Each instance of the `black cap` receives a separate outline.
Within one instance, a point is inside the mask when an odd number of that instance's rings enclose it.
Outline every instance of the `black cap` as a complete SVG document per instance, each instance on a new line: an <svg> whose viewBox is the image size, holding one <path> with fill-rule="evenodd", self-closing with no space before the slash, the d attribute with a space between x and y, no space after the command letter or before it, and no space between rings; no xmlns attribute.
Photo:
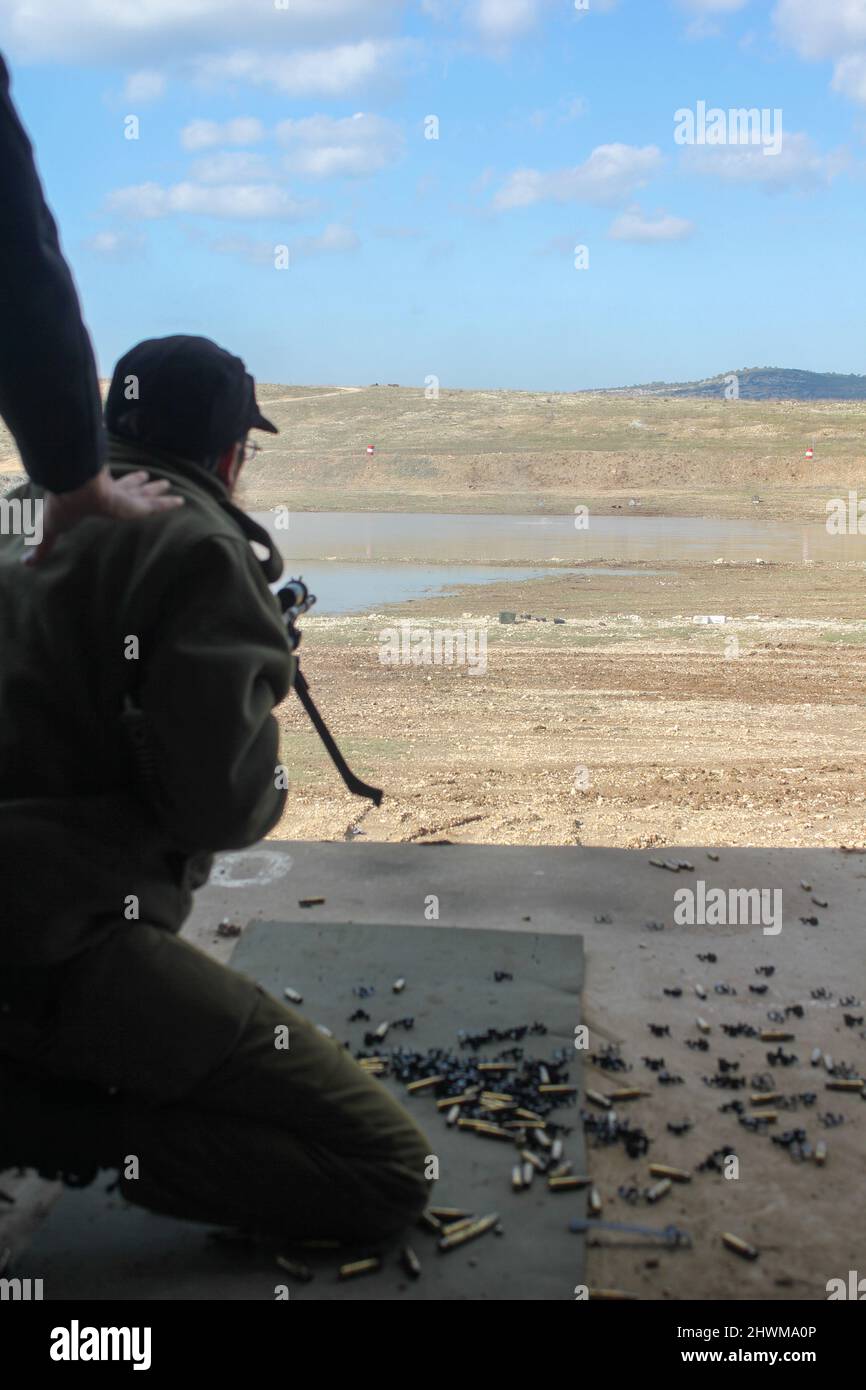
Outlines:
<svg viewBox="0 0 866 1390"><path fill-rule="evenodd" d="M130 350L116 363L104 410L107 428L111 433L195 460L203 460L222 453L254 427L276 434L279 429L262 415L255 397L255 384L243 361L204 337L180 335L142 341Z"/></svg>

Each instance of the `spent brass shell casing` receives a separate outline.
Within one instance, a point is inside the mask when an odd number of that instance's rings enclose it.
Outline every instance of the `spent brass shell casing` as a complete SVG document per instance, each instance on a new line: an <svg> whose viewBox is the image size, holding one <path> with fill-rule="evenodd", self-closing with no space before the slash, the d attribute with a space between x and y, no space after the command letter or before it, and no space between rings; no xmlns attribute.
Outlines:
<svg viewBox="0 0 866 1390"><path fill-rule="evenodd" d="M554 1084L542 1084L538 1088L540 1094L555 1094L560 1095L571 1094L575 1094L577 1090L577 1086L559 1083Z"/></svg>
<svg viewBox="0 0 866 1390"><path fill-rule="evenodd" d="M731 1233L723 1233L721 1238L724 1245L729 1249L743 1258L751 1260L757 1259L759 1254L758 1249L739 1237Z"/></svg>
<svg viewBox="0 0 866 1390"><path fill-rule="evenodd" d="M711 1026L706 1020L701 1017L696 1017L696 1024L700 1032L704 1034L707 1034L711 1032Z"/></svg>
<svg viewBox="0 0 866 1390"><path fill-rule="evenodd" d="M607 1099L612 1102L628 1101L633 1100L647 1096L649 1093L637 1087L622 1088L608 1094Z"/></svg>
<svg viewBox="0 0 866 1390"><path fill-rule="evenodd" d="M820 1064L822 1057L822 1049L819 1047L814 1047L811 1053L810 1061L813 1066Z"/></svg>
<svg viewBox="0 0 866 1390"><path fill-rule="evenodd" d="M698 997L704 1001L707 997L707 993L705 988L699 984L695 984L695 992Z"/></svg>
<svg viewBox="0 0 866 1390"><path fill-rule="evenodd" d="M277 1265L287 1273L292 1278L305 1283L312 1281L314 1276L312 1270L304 1264L291 1260L279 1254L276 1258Z"/></svg>
<svg viewBox="0 0 866 1390"><path fill-rule="evenodd" d="M552 1156L552 1141L545 1131L542 1129L533 1128L532 1133L533 1141Z"/></svg>
<svg viewBox="0 0 866 1390"><path fill-rule="evenodd" d="M757 1106L765 1105L774 1103L778 1101L782 1098L782 1093L776 1092L768 1092L764 1093L750 1093L750 1104Z"/></svg>
<svg viewBox="0 0 866 1390"><path fill-rule="evenodd" d="M513 1165L511 1178L512 1188L515 1192L524 1191L523 1174L522 1166L520 1163Z"/></svg>
<svg viewBox="0 0 866 1390"><path fill-rule="evenodd" d="M781 1042L793 1040L795 1036L793 1032L788 1031L781 1029L762 1029L759 1039L763 1042Z"/></svg>
<svg viewBox="0 0 866 1390"><path fill-rule="evenodd" d="M446 1123L449 1127L453 1127L459 1118L460 1112L459 1106L455 1104L447 1111L446 1118Z"/></svg>
<svg viewBox="0 0 866 1390"><path fill-rule="evenodd" d="M587 1205L588 1214L593 1217L601 1214L603 1207L602 1198L594 1184L590 1188Z"/></svg>
<svg viewBox="0 0 866 1390"><path fill-rule="evenodd" d="M499 1126L480 1120L470 1120L459 1118L456 1127L470 1130L482 1136L513 1142L514 1136L508 1131Z"/></svg>
<svg viewBox="0 0 866 1390"><path fill-rule="evenodd" d="M410 1278L416 1279L420 1277L421 1273L421 1262L411 1246L404 1246L401 1257L403 1266Z"/></svg>
<svg viewBox="0 0 866 1390"><path fill-rule="evenodd" d="M322 1035L329 1038L333 1038L334 1034L327 1026L320 1024L316 1024L316 1030Z"/></svg>
<svg viewBox="0 0 866 1390"><path fill-rule="evenodd" d="M346 1280L378 1271L382 1264L378 1257L367 1258L342 1265L339 1270L339 1279Z"/></svg>
<svg viewBox="0 0 866 1390"><path fill-rule="evenodd" d="M409 1083L407 1089L409 1092L414 1093L430 1088L444 1081L444 1077L440 1075L424 1078Z"/></svg>
<svg viewBox="0 0 866 1390"><path fill-rule="evenodd" d="M524 1162L521 1169L523 1184L523 1188L529 1188L532 1184L536 1170L531 1163Z"/></svg>
<svg viewBox="0 0 866 1390"><path fill-rule="evenodd" d="M552 1192L578 1190L591 1184L591 1178L577 1175L567 1175L555 1176L551 1175L548 1179L548 1189Z"/></svg>
<svg viewBox="0 0 866 1390"><path fill-rule="evenodd" d="M482 1091L481 1096L482 1100L486 1099L505 1103L514 1104L514 1097L506 1093L502 1093Z"/></svg>
<svg viewBox="0 0 866 1390"><path fill-rule="evenodd" d="M564 1177L570 1175L572 1170L572 1165L571 1161L565 1161L558 1164L555 1168L551 1170L549 1176L555 1178Z"/></svg>
<svg viewBox="0 0 866 1390"><path fill-rule="evenodd" d="M547 1167L546 1161L539 1156L528 1149L521 1149L520 1154L521 1158L535 1170L541 1173L545 1172Z"/></svg>
<svg viewBox="0 0 866 1390"><path fill-rule="evenodd" d="M834 1091L855 1092L864 1090L864 1078L851 1078L849 1079L837 1080L831 1081L826 1083L826 1089Z"/></svg>
<svg viewBox="0 0 866 1390"><path fill-rule="evenodd" d="M770 1124L778 1122L778 1112L773 1110L758 1110L751 1118Z"/></svg>
<svg viewBox="0 0 866 1390"><path fill-rule="evenodd" d="M477 1097L466 1094L442 1098L436 1101L436 1108L442 1110L449 1110L455 1106L459 1107L469 1103Z"/></svg>
<svg viewBox="0 0 866 1390"><path fill-rule="evenodd" d="M557 1138L552 1143L550 1156L552 1161L558 1161L561 1159L563 1152L563 1139Z"/></svg>
<svg viewBox="0 0 866 1390"><path fill-rule="evenodd" d="M657 1163L651 1163L649 1169L651 1175L660 1178L669 1178L672 1182L684 1183L691 1182L692 1176L690 1172L668 1165Z"/></svg>
<svg viewBox="0 0 866 1390"><path fill-rule="evenodd" d="M539 1068L539 1080L542 1085L550 1084L550 1075L548 1069L542 1064Z"/></svg>
<svg viewBox="0 0 866 1390"><path fill-rule="evenodd" d="M646 1197L649 1202L654 1203L661 1199L671 1191L672 1185L670 1178L664 1178L648 1189L646 1193Z"/></svg>
<svg viewBox="0 0 866 1390"><path fill-rule="evenodd" d="M831 1055L827 1053L824 1053L822 1058L823 1066L828 1073L832 1073L834 1063Z"/></svg>
<svg viewBox="0 0 866 1390"><path fill-rule="evenodd" d="M442 1223L430 1210L424 1210L418 1219L418 1224L437 1234L441 1233Z"/></svg>
<svg viewBox="0 0 866 1390"><path fill-rule="evenodd" d="M588 1291L588 1299L591 1301L634 1301L640 1299L637 1294L616 1289L600 1288L594 1288L590 1287Z"/></svg>
<svg viewBox="0 0 866 1390"><path fill-rule="evenodd" d="M534 1121L544 1123L543 1117L534 1112L524 1108L519 1108L515 1111L515 1115L528 1121Z"/></svg>
<svg viewBox="0 0 866 1390"><path fill-rule="evenodd" d="M465 1209L441 1206L432 1206L427 1209L429 1211L440 1220L451 1221L474 1215Z"/></svg>
<svg viewBox="0 0 866 1390"><path fill-rule="evenodd" d="M443 1224L442 1233L443 1237L448 1237L457 1233L465 1229L474 1223L479 1218L471 1215Z"/></svg>
<svg viewBox="0 0 866 1390"><path fill-rule="evenodd" d="M386 1037L390 1027L390 1022L384 1020L373 1032L374 1037L381 1041Z"/></svg>
<svg viewBox="0 0 866 1390"><path fill-rule="evenodd" d="M825 1140L817 1140L814 1152L814 1161L819 1166L823 1166L826 1161L827 1155L827 1145Z"/></svg>
<svg viewBox="0 0 866 1390"><path fill-rule="evenodd" d="M473 1222L464 1229L450 1236L444 1236L439 1242L439 1250L448 1251L471 1240L481 1236L494 1227L500 1220L498 1213L492 1213Z"/></svg>
<svg viewBox="0 0 866 1390"><path fill-rule="evenodd" d="M284 988L284 997L290 1002L297 1004L303 1003L303 996L297 991L291 988Z"/></svg>
<svg viewBox="0 0 866 1390"><path fill-rule="evenodd" d="M396 994L402 992L405 988L406 983L405 979L401 977L394 981L392 988L392 992Z"/></svg>
<svg viewBox="0 0 866 1390"><path fill-rule="evenodd" d="M502 1062L482 1062L477 1065L478 1072L493 1073L506 1073L514 1069L514 1063Z"/></svg>

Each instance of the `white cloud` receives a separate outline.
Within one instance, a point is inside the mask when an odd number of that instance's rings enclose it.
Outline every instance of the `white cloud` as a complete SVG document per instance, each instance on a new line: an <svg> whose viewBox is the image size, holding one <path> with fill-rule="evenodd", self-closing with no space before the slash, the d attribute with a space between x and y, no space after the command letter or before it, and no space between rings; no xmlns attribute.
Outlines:
<svg viewBox="0 0 866 1390"><path fill-rule="evenodd" d="M358 249L361 241L354 230L341 224L331 222L320 235L301 238L291 244L290 250L292 257L301 257L350 252Z"/></svg>
<svg viewBox="0 0 866 1390"><path fill-rule="evenodd" d="M718 20L743 9L750 0L678 0L678 6L691 17L686 33L689 38L699 40L718 36L722 31Z"/></svg>
<svg viewBox="0 0 866 1390"><path fill-rule="evenodd" d="M126 101L139 103L157 100L165 93L167 82L165 75L155 70L141 70L129 75L125 83L123 95Z"/></svg>
<svg viewBox="0 0 866 1390"><path fill-rule="evenodd" d="M354 230L341 224L333 223L327 225L322 233L297 239L287 244L289 252L289 264L296 260L320 255L348 253L357 250L360 245L360 240ZM256 265L275 265L276 245L272 242L240 236L219 239L210 243L211 249L219 253L242 259Z"/></svg>
<svg viewBox="0 0 866 1390"><path fill-rule="evenodd" d="M835 59L835 66L831 85L834 90L860 104L866 104L866 0L824 0L821 4L814 0L777 0L772 17L778 38L797 52L800 57L811 61Z"/></svg>
<svg viewBox="0 0 866 1390"><path fill-rule="evenodd" d="M277 250L277 243L245 237L228 237L218 239L210 243L210 249L218 253L244 260L255 265L266 265L272 267L276 264Z"/></svg>
<svg viewBox="0 0 866 1390"><path fill-rule="evenodd" d="M546 0L472 0L467 9L467 21L484 39L498 43L514 39L526 33L538 23Z"/></svg>
<svg viewBox="0 0 866 1390"><path fill-rule="evenodd" d="M221 144L238 145L246 145L256 143L264 137L264 127L261 121L252 117L241 117L222 123L210 120L198 119L189 123L181 132L181 144L187 149L192 151L214 147Z"/></svg>
<svg viewBox="0 0 866 1390"><path fill-rule="evenodd" d="M566 124L583 117L589 109L586 99L582 97L574 97L569 99L561 98L555 106L540 108L533 111L525 118L525 122L534 129L540 131L544 129L549 123L554 122L558 125ZM519 128L524 122L518 119L515 123Z"/></svg>
<svg viewBox="0 0 866 1390"><path fill-rule="evenodd" d="M0 42L17 61L106 62L129 62L139 66L161 60L175 62L194 53L219 52L234 43L261 45L264 53L319 42L339 42L391 32L403 11L403 0L292 0L281 10L270 0L79 0L58 4L56 0L4 0L0 10Z"/></svg>
<svg viewBox="0 0 866 1390"><path fill-rule="evenodd" d="M797 51L801 57L809 59L843 58L853 49L866 47L866 0L778 0L772 15L778 37Z"/></svg>
<svg viewBox="0 0 866 1390"><path fill-rule="evenodd" d="M834 90L860 104L866 104L866 51L848 56L840 60L836 65L831 85Z"/></svg>
<svg viewBox="0 0 866 1390"><path fill-rule="evenodd" d="M208 82L236 81L270 88L295 97L328 96L337 97L352 93L377 81L390 79L395 65L406 45L395 41L365 39L358 42L341 44L332 48L298 50L286 53L245 49L204 56L197 60L195 67L200 78Z"/></svg>
<svg viewBox="0 0 866 1390"><path fill-rule="evenodd" d="M106 204L108 210L135 219L149 220L180 214L202 215L225 219L286 218L295 220L310 215L317 205L313 202L297 200L285 189L275 184L257 184L205 186L191 182L184 182L166 188L155 183L146 183L117 190L109 195Z"/></svg>
<svg viewBox="0 0 866 1390"><path fill-rule="evenodd" d="M743 9L750 0L679 0L680 7L698 16L711 16L732 13Z"/></svg>
<svg viewBox="0 0 866 1390"><path fill-rule="evenodd" d="M374 229L374 235L380 238L398 240L416 240L424 237L428 234L420 228L407 225L399 225L397 226L379 226Z"/></svg>
<svg viewBox="0 0 866 1390"><path fill-rule="evenodd" d="M659 213L654 216L647 216L636 204L615 218L607 234L613 239L634 242L653 242L682 240L692 235L695 229L694 223L670 214Z"/></svg>
<svg viewBox="0 0 866 1390"><path fill-rule="evenodd" d="M843 149L824 155L818 151L810 137L804 133L785 132L781 150L776 155L766 155L762 146L688 146L683 149L683 166L689 172L714 176L727 182L760 185L771 191L796 189L807 191L828 185L850 165L850 158Z"/></svg>
<svg viewBox="0 0 866 1390"><path fill-rule="evenodd" d="M662 162L661 151L655 146L638 147L621 144L597 146L583 164L570 168L545 173L531 168L518 170L511 174L494 199L494 206L501 210L531 205L545 201L563 203L573 201L603 204L615 203L630 195L660 169Z"/></svg>
<svg viewBox="0 0 866 1390"><path fill-rule="evenodd" d="M191 169L192 178L198 183L209 184L240 184L262 182L274 179L274 172L270 162L265 156L247 151L222 151L204 157L194 162Z"/></svg>
<svg viewBox="0 0 866 1390"><path fill-rule="evenodd" d="M312 177L329 177L339 175L364 175L377 172L395 161L403 151L404 137L398 127L389 120L373 115L358 113L353 116L339 119L323 115L284 121L277 126L276 134L279 141L288 151L284 161L286 170Z"/></svg>
<svg viewBox="0 0 866 1390"><path fill-rule="evenodd" d="M111 260L128 260L138 254L146 245L144 234L110 230L102 230L84 241L84 245L86 249L103 258Z"/></svg>
<svg viewBox="0 0 866 1390"><path fill-rule="evenodd" d="M557 234L546 241L541 247L537 248L539 254L545 255L552 254L573 256L577 245L580 243L580 238L574 235Z"/></svg>
<svg viewBox="0 0 866 1390"><path fill-rule="evenodd" d="M510 45L538 28L546 14L555 15L571 12L571 17L580 20L587 16L587 10L577 10L572 0L420 0L419 8L424 15L437 22L459 24L485 48L500 52L507 50ZM590 0L592 15L609 12L617 6L620 0Z"/></svg>

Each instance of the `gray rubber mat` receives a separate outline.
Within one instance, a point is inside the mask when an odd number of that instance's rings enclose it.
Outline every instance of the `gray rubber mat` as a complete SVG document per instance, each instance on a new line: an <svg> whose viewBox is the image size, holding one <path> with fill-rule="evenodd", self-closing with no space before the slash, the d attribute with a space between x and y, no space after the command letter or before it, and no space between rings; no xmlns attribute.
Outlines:
<svg viewBox="0 0 866 1390"><path fill-rule="evenodd" d="M399 1262L399 1247L380 1249L381 1270L346 1283L337 1279L337 1264L371 1252L364 1250L294 1254L315 1269L312 1283L295 1283L265 1251L212 1241L204 1228L144 1213L97 1187L64 1194L15 1272L44 1280L44 1298L211 1299L274 1299L276 1286L285 1283L292 1299L387 1300L475 1300L574 1299L574 1285L583 1282L583 1238L567 1231L570 1218L584 1215L585 1198L582 1192L551 1193L539 1174L528 1192L511 1191L512 1147L447 1126L431 1095L409 1095L399 1082L386 1080L387 1086L418 1114L440 1167L433 1203L501 1217L502 1235L488 1234L448 1253L440 1253L434 1236L416 1228L408 1237L423 1266L420 1279L409 1280ZM303 1013L359 1049L365 1032L384 1020L413 1016L412 1031L393 1028L379 1053L396 1046L458 1050L458 1029L473 1034L539 1023L548 1031L527 1034L520 1043L527 1057L549 1060L557 1048L567 1049L570 1083L581 1087L579 1054L573 1047L584 970L581 937L468 929L341 924L253 922L239 940L231 964L280 998L288 985L303 994ZM553 1116L571 1130L564 1136L565 1154L577 1174L585 1171L585 1149L578 1115L580 1096ZM475 1055L490 1059L514 1043L506 1040L481 1047ZM359 1006L372 1016L370 1023L346 1021ZM406 980L405 990L396 996L390 986L398 976ZM363 988L376 991L363 999L352 991ZM495 970L513 977L495 982Z"/></svg>

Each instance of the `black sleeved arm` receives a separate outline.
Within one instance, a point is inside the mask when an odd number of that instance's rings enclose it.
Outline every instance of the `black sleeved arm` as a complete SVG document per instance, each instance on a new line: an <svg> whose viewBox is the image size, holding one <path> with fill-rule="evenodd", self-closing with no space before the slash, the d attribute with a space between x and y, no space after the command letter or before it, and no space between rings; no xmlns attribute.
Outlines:
<svg viewBox="0 0 866 1390"><path fill-rule="evenodd" d="M93 352L83 321L74 282L61 252L55 222L45 202L30 144L10 98L8 69L0 56L0 412L16 441L25 467L32 480L50 491L65 492L83 485L98 472L104 459L105 441L100 394Z"/></svg>

